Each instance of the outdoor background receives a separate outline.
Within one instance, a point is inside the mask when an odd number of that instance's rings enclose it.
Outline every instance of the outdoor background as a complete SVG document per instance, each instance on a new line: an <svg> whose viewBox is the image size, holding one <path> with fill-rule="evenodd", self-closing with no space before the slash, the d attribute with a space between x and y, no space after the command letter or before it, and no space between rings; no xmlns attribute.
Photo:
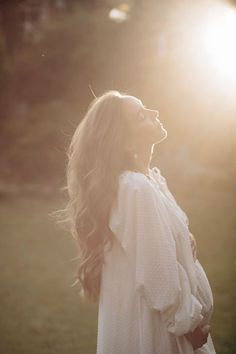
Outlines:
<svg viewBox="0 0 236 354"><path fill-rule="evenodd" d="M78 286L71 286L75 280L77 265L77 251L76 244L66 229L56 224L50 213L65 206L66 196L62 189L65 183L66 150L73 132L86 111L94 93L98 96L108 89L117 89L140 98L147 107L160 110L160 118L168 132L168 138L156 147L152 164L159 167L178 203L186 212L190 221L190 229L197 241L198 257L206 272L213 290L215 310L212 320L212 336L218 354L236 354L235 256L236 212L236 1L198 0L142 0L124 1L80 0L2 1L0 3L0 110L1 151L0 158L0 219L1 225L0 254L0 354L91 354L96 352L97 319L97 305L80 301Z"/></svg>

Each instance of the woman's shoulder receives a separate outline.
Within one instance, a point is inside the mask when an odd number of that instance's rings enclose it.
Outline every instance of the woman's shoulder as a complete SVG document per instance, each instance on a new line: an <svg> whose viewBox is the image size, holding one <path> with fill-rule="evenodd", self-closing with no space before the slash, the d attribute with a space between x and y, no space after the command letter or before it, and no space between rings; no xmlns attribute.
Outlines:
<svg viewBox="0 0 236 354"><path fill-rule="evenodd" d="M141 193L153 193L153 185L149 177L144 174L143 173L130 170L124 170L119 176L119 182L121 189L122 189L126 191L137 191Z"/></svg>
<svg viewBox="0 0 236 354"><path fill-rule="evenodd" d="M125 170L120 173L119 178L121 180L126 182L127 183L132 182L130 183L136 184L134 183L144 184L146 185L151 179L154 175L159 181L165 180L164 175L163 177L160 170L157 166L153 166L155 167L149 168L150 174L151 177L146 176L144 173L130 170Z"/></svg>
<svg viewBox="0 0 236 354"><path fill-rule="evenodd" d="M138 184L138 183L143 184L147 183L148 179L148 177L143 173L130 170L125 170L121 172L119 176L119 180L125 183Z"/></svg>

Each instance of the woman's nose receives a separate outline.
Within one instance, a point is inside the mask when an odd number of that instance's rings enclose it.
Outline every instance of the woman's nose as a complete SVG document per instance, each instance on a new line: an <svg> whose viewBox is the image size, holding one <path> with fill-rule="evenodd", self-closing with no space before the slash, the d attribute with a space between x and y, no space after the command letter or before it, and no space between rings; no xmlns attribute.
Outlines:
<svg viewBox="0 0 236 354"><path fill-rule="evenodd" d="M160 124L159 116L159 112L155 110L150 110L152 120L157 120Z"/></svg>

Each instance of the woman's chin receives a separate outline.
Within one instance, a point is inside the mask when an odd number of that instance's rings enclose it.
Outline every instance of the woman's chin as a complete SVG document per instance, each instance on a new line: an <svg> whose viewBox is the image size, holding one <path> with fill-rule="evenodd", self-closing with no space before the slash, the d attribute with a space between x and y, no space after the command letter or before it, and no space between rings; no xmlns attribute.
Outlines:
<svg viewBox="0 0 236 354"><path fill-rule="evenodd" d="M164 140L165 140L168 134L167 135L167 130L164 128L161 129L161 134L159 135L161 135L157 142L158 143L159 143Z"/></svg>

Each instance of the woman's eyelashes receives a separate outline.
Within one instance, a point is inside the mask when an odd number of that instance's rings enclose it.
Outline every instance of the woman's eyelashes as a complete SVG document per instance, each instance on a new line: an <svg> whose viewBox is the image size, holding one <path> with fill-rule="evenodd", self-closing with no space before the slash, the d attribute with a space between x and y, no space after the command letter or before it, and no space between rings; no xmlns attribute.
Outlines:
<svg viewBox="0 0 236 354"><path fill-rule="evenodd" d="M140 111L139 116L140 120L142 120L146 118L144 112L145 111Z"/></svg>

